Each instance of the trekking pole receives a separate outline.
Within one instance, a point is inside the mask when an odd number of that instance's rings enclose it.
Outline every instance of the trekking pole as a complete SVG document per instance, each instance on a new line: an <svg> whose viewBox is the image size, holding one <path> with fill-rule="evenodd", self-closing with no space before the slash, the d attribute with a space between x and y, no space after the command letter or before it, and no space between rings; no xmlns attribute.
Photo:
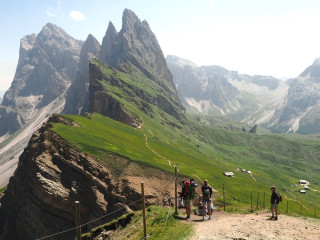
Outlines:
<svg viewBox="0 0 320 240"><path fill-rule="evenodd" d="M146 226L145 208L145 202L144 187L144 182L141 182L141 187L142 201L142 205L143 221L143 226L144 238L142 239L147 239Z"/></svg>
<svg viewBox="0 0 320 240"><path fill-rule="evenodd" d="M77 240L81 240L81 234L80 219L80 203L79 201L75 201L75 213L76 229L76 238Z"/></svg>
<svg viewBox="0 0 320 240"><path fill-rule="evenodd" d="M225 192L224 183L223 186L223 198L224 208L224 212L225 210Z"/></svg>
<svg viewBox="0 0 320 240"><path fill-rule="evenodd" d="M257 200L257 205L256 207L258 210L259 206L259 193L258 191Z"/></svg>
<svg viewBox="0 0 320 240"><path fill-rule="evenodd" d="M317 217L316 206L315 208L315 217Z"/></svg>
<svg viewBox="0 0 320 240"><path fill-rule="evenodd" d="M177 195L177 166L175 166L175 214L178 214L178 209L177 211L178 207L177 204L178 206Z"/></svg>
<svg viewBox="0 0 320 240"><path fill-rule="evenodd" d="M264 193L263 204L263 208L265 208L265 191Z"/></svg>
<svg viewBox="0 0 320 240"><path fill-rule="evenodd" d="M251 194L251 212L253 212L253 206L252 199L253 201L252 191Z"/></svg>
<svg viewBox="0 0 320 240"><path fill-rule="evenodd" d="M288 204L289 200L287 198L287 206L286 213L288 213Z"/></svg>

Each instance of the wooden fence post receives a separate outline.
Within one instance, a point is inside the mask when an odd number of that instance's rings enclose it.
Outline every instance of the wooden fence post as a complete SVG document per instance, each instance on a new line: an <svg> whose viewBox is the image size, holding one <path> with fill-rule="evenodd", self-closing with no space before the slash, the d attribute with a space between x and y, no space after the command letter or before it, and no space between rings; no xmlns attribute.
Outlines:
<svg viewBox="0 0 320 240"><path fill-rule="evenodd" d="M252 199L253 201L252 191L251 194L251 212L253 212L253 206Z"/></svg>
<svg viewBox="0 0 320 240"><path fill-rule="evenodd" d="M257 205L256 207L258 210L259 206L259 193L258 191L257 200Z"/></svg>
<svg viewBox="0 0 320 240"><path fill-rule="evenodd" d="M177 192L177 166L175 166L175 214L178 214L178 201L177 197L178 199Z"/></svg>
<svg viewBox="0 0 320 240"><path fill-rule="evenodd" d="M142 202L142 206L143 222L143 227L144 235L144 239L147 239L146 227L146 223L145 208L145 201L144 186L144 182L141 182L141 186Z"/></svg>
<svg viewBox="0 0 320 240"><path fill-rule="evenodd" d="M76 238L77 240L81 240L81 229L80 224L81 226L80 221L80 203L79 201L75 201L75 214L76 230Z"/></svg>
<svg viewBox="0 0 320 240"><path fill-rule="evenodd" d="M287 198L287 206L286 213L288 213L288 207L289 203L288 205L289 200Z"/></svg>
<svg viewBox="0 0 320 240"><path fill-rule="evenodd" d="M224 210L225 212L225 192L224 183L223 185L223 200Z"/></svg>

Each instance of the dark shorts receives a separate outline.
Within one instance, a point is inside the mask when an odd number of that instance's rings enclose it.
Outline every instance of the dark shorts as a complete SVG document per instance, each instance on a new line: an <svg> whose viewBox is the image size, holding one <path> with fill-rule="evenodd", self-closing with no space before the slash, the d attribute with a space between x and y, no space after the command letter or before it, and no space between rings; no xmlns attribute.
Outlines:
<svg viewBox="0 0 320 240"><path fill-rule="evenodd" d="M271 203L271 208L276 209L278 208L278 203Z"/></svg>

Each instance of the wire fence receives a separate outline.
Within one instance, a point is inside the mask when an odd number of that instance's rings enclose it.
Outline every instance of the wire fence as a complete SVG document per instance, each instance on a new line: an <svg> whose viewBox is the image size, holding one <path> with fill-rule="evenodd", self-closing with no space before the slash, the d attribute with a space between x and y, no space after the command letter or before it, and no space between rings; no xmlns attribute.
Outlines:
<svg viewBox="0 0 320 240"><path fill-rule="evenodd" d="M88 225L102 219L107 217L113 214L122 210L126 209L126 205L125 207L120 208L114 211L97 218L85 223L75 227L67 229L63 231L58 232L44 237L38 238L36 239L39 240L46 239L63 234L68 232L73 231L80 227L80 228L84 226ZM127 205L128 206L132 205L142 200L142 198L139 199Z"/></svg>

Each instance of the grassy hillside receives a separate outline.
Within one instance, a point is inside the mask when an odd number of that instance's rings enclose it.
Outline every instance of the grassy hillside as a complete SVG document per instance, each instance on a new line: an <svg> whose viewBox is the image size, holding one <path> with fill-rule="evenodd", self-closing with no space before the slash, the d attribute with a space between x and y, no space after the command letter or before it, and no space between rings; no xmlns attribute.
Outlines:
<svg viewBox="0 0 320 240"><path fill-rule="evenodd" d="M53 130L59 134L73 145L83 151L96 156L103 160L106 153L110 151L146 165L161 169L168 172L173 172L173 167L169 165L168 160L174 165L178 162L181 175L190 176L196 179L208 179L214 188L218 189L217 200L221 199L222 184L225 183L227 201L229 210L249 210L250 192L254 192L254 198L260 191L260 205L262 205L262 193L266 192L266 203L268 207L269 185L274 185L287 191L280 190L284 198L291 199L289 211L300 213L300 202L310 211L302 211L307 215L312 216L315 207L320 207L320 192L310 191L305 195L298 194L296 185L299 179L306 179L310 181L310 188L320 191L319 163L320 155L318 140L308 139L301 143L298 138L295 139L272 135L261 136L244 134L240 132L217 129L204 126L189 121L189 127L185 126L181 129L159 124L154 120L143 115L144 123L143 128L137 129L133 128L103 116L94 114L91 119L79 116L64 116L78 123L79 127L74 127L61 124L54 124ZM243 168L251 170L256 181L249 174L234 170L238 168ZM228 178L222 175L226 171L232 171L236 174L234 178ZM157 155L147 147L144 134L147 136L148 145L162 157ZM286 204L282 203L283 210ZM108 164L117 165L109 162Z"/></svg>
<svg viewBox="0 0 320 240"><path fill-rule="evenodd" d="M183 222L180 221L173 216L174 208L167 208L152 206L147 209L146 214L146 218L148 239L167 240L175 239L180 240L186 239L186 237L190 236L192 229L191 225L187 225ZM139 212L129 213L129 214L111 222L93 229L89 232L82 235L83 240L90 240L99 235L102 231L107 230L116 230L110 235L111 239L127 239L125 240L143 239L142 222L143 217L141 211L137 211ZM129 223L125 223L126 220ZM114 227L118 225L118 228ZM130 221L127 219L130 218Z"/></svg>
<svg viewBox="0 0 320 240"><path fill-rule="evenodd" d="M192 177L200 181L208 179L210 183L219 192L215 195L217 204L221 203L222 196L221 191L225 183L227 207L230 211L246 211L250 209L250 193L253 192L255 207L257 193L260 192L260 206L263 202L263 193L266 192L266 207L269 207L270 186L275 184L285 200L289 199L289 213L300 213L300 204L304 204L302 214L313 217L315 207L320 208L320 139L304 137L297 135L274 135L270 134L250 135L236 127L231 129L218 127L214 124L208 124L213 120L203 118L199 120L193 116L181 119L172 116L172 112L168 111L168 106L176 106L176 112L183 113L173 98L164 93L167 104L163 105L151 99L160 99L163 89L141 75L128 75L114 70L98 61L92 61L94 65L101 69L102 79L96 80L104 86L104 91L119 102L124 110L140 120L143 124L138 128L133 128L98 114L94 114L91 118L78 116L64 115L64 117L76 122L79 126L71 126L55 123L53 130L76 147L105 161L111 167L117 168L118 163L105 157L111 152L124 156L134 161L172 173L174 164L179 164L179 174L185 176ZM302 195L297 191L303 187L296 186L300 178L309 180L311 189L306 195ZM236 174L234 178L228 178L222 175L227 171L232 171ZM253 175L235 170L241 168L252 171ZM281 212L285 210L286 202L280 205Z"/></svg>

